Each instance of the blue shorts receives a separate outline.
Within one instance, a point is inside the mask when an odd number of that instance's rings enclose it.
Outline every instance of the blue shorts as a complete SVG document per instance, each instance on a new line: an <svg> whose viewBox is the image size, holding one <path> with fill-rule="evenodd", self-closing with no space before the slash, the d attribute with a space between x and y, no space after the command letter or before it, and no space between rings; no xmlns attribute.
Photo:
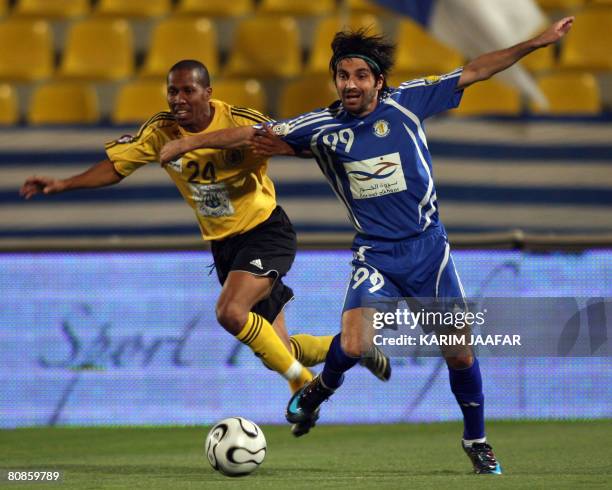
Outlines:
<svg viewBox="0 0 612 490"><path fill-rule="evenodd" d="M351 276L346 294L343 311L365 306L377 305L378 310L382 304L395 304L392 299L403 298L453 299L453 303L458 299L465 300L465 295L450 252L450 248L444 227L440 226L427 230L418 236L403 240L380 240L357 235L352 246L353 255Z"/></svg>

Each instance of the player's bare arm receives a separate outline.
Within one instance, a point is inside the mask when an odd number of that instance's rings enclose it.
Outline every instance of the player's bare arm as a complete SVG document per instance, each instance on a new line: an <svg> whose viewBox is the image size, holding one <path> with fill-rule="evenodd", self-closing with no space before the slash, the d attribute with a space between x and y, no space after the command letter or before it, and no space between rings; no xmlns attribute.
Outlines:
<svg viewBox="0 0 612 490"><path fill-rule="evenodd" d="M269 126L265 126L264 128L255 132L251 139L251 148L254 154L266 157L278 156L279 155L296 156L295 150L287 143L275 134Z"/></svg>
<svg viewBox="0 0 612 490"><path fill-rule="evenodd" d="M241 126L243 127L230 128L208 133L186 136L169 142L164 145L160 153L160 160L162 164L170 162L179 156L199 148L228 149L249 146L251 137L255 134L256 129L250 126Z"/></svg>
<svg viewBox="0 0 612 490"><path fill-rule="evenodd" d="M495 74L508 68L525 56L537 49L545 47L558 41L569 32L574 21L574 17L566 17L556 22L543 32L537 36L527 41L518 44L509 48L484 54L476 58L467 64L464 68L458 83L457 88L462 89L474 83L488 79Z"/></svg>
<svg viewBox="0 0 612 490"><path fill-rule="evenodd" d="M113 163L109 160L103 160L82 173L65 179L57 179L50 177L33 175L27 178L20 189L20 195L26 199L29 199L37 194L54 194L70 190L85 188L96 188L115 184L121 181L123 177L115 169Z"/></svg>

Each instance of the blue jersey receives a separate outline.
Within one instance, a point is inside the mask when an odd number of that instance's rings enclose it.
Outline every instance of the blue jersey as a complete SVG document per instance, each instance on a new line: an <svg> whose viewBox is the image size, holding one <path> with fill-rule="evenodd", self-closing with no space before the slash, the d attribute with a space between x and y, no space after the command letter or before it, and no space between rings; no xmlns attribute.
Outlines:
<svg viewBox="0 0 612 490"><path fill-rule="evenodd" d="M295 149L312 151L320 168L338 197L346 206L350 218L358 233L376 238L401 239L417 235L432 227L438 227L438 214L431 159L422 122L428 117L458 106L463 91L456 89L462 68L445 75L418 79L406 82L384 94L373 112L360 119L344 111L339 101L326 108L301 115L295 118L275 123L272 130Z"/></svg>

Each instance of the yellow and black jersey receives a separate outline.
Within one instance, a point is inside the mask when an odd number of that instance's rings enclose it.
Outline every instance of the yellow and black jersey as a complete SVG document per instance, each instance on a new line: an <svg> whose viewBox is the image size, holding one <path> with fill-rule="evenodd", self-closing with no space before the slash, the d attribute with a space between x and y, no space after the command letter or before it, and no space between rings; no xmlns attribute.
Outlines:
<svg viewBox="0 0 612 490"><path fill-rule="evenodd" d="M216 149L197 149L164 166L187 203L194 209L204 238L210 240L218 240L248 231L267 219L276 206L274 185L267 175L267 159L253 155L249 149L220 150ZM171 113L161 112L149 119L141 128L136 136L124 136L106 145L106 153L120 175L127 176L140 167L150 163L159 164L161 149L166 142L191 134L178 125ZM214 108L213 120L203 133L234 127L252 125L268 121L267 117L252 109L231 106L213 98L210 102Z"/></svg>

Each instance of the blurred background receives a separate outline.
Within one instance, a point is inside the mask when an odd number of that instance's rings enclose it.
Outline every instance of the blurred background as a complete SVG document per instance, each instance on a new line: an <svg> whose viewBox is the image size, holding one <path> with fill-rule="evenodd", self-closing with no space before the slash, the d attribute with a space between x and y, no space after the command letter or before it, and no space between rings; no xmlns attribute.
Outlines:
<svg viewBox="0 0 612 490"><path fill-rule="evenodd" d="M192 213L160 166L149 165L114 187L22 201L17 190L28 175L70 176L104 158L104 143L134 131L153 114L165 108L165 74L178 59L197 58L210 67L214 95L233 104L253 107L280 119L331 103L336 98L327 68L333 34L344 26L367 26L394 39L399 46L392 84L417 77L449 72L474 56L527 39L564 15L576 15L575 26L560 45L536 52L507 74L469 88L459 109L426 122L442 216L455 250L454 259L470 297L576 297L576 315L557 329L583 340L593 335L592 318L612 318L609 305L595 315L588 307L612 295L612 0L423 0L417 1L311 0L0 0L0 313L0 427L67 424L207 423L237 413L261 422L282 423L287 387L217 325L213 307L220 287L205 266L211 262ZM276 157L270 164L279 199L298 230L301 250L287 279L298 296L286 313L291 332L337 333L350 257L351 228L344 212L313 161ZM577 357L497 359L482 353L490 418L587 418L612 416L611 352L593 341L591 350ZM458 420L460 415L448 390L444 364L437 358L395 358L393 380L385 387L359 368L350 375L337 404L326 408L324 423Z"/></svg>
<svg viewBox="0 0 612 490"><path fill-rule="evenodd" d="M26 246L148 245L200 246L198 229L191 212L160 167L145 168L114 188L74 193L22 202L16 192L25 177L33 173L66 177L104 158L103 143L134 131L153 114L165 108L165 74L178 59L193 58L203 61L212 73L213 95L236 105L254 107L278 119L330 104L336 97L327 67L333 34L342 27L368 27L393 39L398 45L395 72L390 76L392 86L416 77L449 72L476 55L527 39L564 15L576 15L575 27L562 43L534 53L507 74L469 88L459 109L429 121L427 131L434 162L441 216L457 246L486 243L548 242L559 237L607 243L612 229L612 0L473 0L368 1L355 0L0 0L0 246L7 248ZM281 203L297 226L303 244L349 243L352 232L343 210L312 162L276 158L270 167Z"/></svg>

